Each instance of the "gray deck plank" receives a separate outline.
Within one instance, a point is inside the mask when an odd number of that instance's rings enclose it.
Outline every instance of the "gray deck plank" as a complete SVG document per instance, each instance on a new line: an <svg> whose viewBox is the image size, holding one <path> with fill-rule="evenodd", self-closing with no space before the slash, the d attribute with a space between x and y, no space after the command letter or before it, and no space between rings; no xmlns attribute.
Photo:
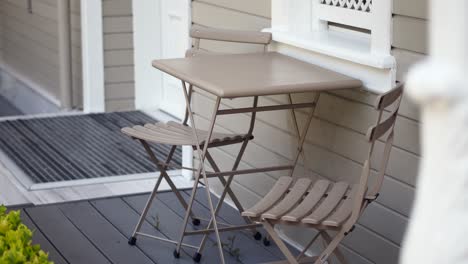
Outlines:
<svg viewBox="0 0 468 264"><path fill-rule="evenodd" d="M134 263L149 264L155 263L136 247L129 246L127 242L128 239L114 227L93 207L87 202L81 202L77 203L60 205L59 208L64 214L99 250L102 253L113 263L120 264Z"/></svg>
<svg viewBox="0 0 468 264"><path fill-rule="evenodd" d="M160 225L160 231L170 238L175 240L179 238L183 219L170 208L158 199L155 199L149 212L147 218L150 222L155 216L159 217ZM218 248L214 246L214 241L211 237L203 253L204 257L200 263L209 263L218 262L219 260ZM148 196L135 196L133 197L124 198L136 211L142 211ZM199 245L201 241L201 236L185 236L184 243L195 245ZM234 257L225 252L225 259L226 263L239 263ZM185 248L185 251L190 252L191 257L195 251L191 249ZM190 225L190 228L194 228L189 221ZM171 193L166 193L170 195L174 195ZM174 201L176 198L173 196Z"/></svg>
<svg viewBox="0 0 468 264"><path fill-rule="evenodd" d="M110 263L108 259L77 229L63 214L57 206L44 206L42 207L27 208L25 210L35 223L67 260L69 263L78 264L84 264L97 263L101 264Z"/></svg>
<svg viewBox="0 0 468 264"><path fill-rule="evenodd" d="M261 263L281 260L277 256L268 251L263 245L261 241L254 240L251 231L243 231L225 232L221 233L221 238L223 242L229 243L229 238L235 237L235 241L232 246L239 249L240 254L239 257L242 263ZM174 200L171 193L162 193L159 197L162 201L175 211L181 216L185 215L185 210L179 206L177 206L178 201ZM208 207L196 201L193 206L196 215L206 219L210 219L210 213ZM246 224L240 216L240 220L233 223L220 217L217 219L233 224ZM206 193L204 188L200 188L197 192L197 196L204 197L206 198ZM206 226L207 222L202 222L202 225ZM213 198L214 202L218 200ZM225 205L222 207L226 207L229 205ZM262 252L262 254L258 254L258 252ZM232 216L236 218L236 215Z"/></svg>
<svg viewBox="0 0 468 264"><path fill-rule="evenodd" d="M244 219L243 219L238 210L234 208L226 203L224 203L220 210L219 214L219 218L226 222L230 224L237 225L245 223ZM273 241L269 246L264 246L262 242L262 247L281 259L285 258L280 250ZM208 210L207 198L204 192L197 192L196 197L196 202L203 205ZM288 247L295 255L300 253L299 251L291 246L288 245ZM211 196L212 200L215 204L219 201L218 197L212 194ZM190 192L189 190L184 191L184 196L188 199ZM263 234L266 234L266 231L263 231ZM262 231L261 227L258 231ZM253 239L252 237L249 238Z"/></svg>
<svg viewBox="0 0 468 264"><path fill-rule="evenodd" d="M127 239L131 235L149 194L139 195L60 204L29 208L24 209L24 221L31 229L36 230L34 239L39 243L44 250L50 252L51 259L59 264L123 263L138 263L149 264L156 263L189 264L193 263L192 256L195 250L188 248L184 248L179 259L173 257L174 244L159 241L139 236L136 246L132 247L127 244ZM150 210L147 218L142 227L142 232L171 239L177 239L180 234L184 211L172 192L161 192L157 197ZM255 241L249 232L222 232L222 241L226 242L228 238L235 236L235 241L232 249L239 248L241 252L239 258L225 247L225 259L227 263L259 263L284 259L275 246L266 247L259 241ZM202 263L219 263L218 250L212 233L203 252ZM194 209L197 215L204 218L210 218L204 190L200 188L198 198L194 205ZM219 217L229 223L238 224L243 221L236 210L229 206L224 206ZM198 245L201 239L201 235L185 237L184 243ZM193 227L189 221L190 229L198 229L201 227ZM155 227L156 217L160 224ZM182 194L187 198L187 193Z"/></svg>
<svg viewBox="0 0 468 264"><path fill-rule="evenodd" d="M126 237L130 237L137 222L139 217L138 213L120 198L115 198L111 199L97 200L90 202L106 219ZM193 262L188 255L181 254L181 259L175 259L172 253L174 249L174 246L170 244L143 237L138 237L136 247L143 251L149 258L158 263L163 263L192 264ZM145 222L142 227L141 231L148 234L156 236L165 236L147 222Z"/></svg>
<svg viewBox="0 0 468 264"><path fill-rule="evenodd" d="M33 245L39 244L44 252L48 252L49 256L49 259L53 261L56 264L67 264L67 262L57 250L44 235L27 214L26 212L22 211L21 214L21 218L24 224L33 232L33 236L32 239Z"/></svg>

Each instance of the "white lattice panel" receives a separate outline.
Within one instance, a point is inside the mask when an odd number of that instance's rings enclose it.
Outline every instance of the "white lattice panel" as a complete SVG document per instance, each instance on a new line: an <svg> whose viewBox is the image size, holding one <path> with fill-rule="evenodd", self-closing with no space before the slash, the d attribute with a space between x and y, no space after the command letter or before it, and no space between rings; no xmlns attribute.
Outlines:
<svg viewBox="0 0 468 264"><path fill-rule="evenodd" d="M372 0L321 0L321 4L333 6L350 9L367 12L370 12L372 8Z"/></svg>
<svg viewBox="0 0 468 264"><path fill-rule="evenodd" d="M396 63L391 53L392 27L392 10L393 0L272 0L272 26L271 30L275 44L274 50L299 58L305 59L310 62L362 80L367 88L372 91L383 92L393 87L395 83ZM334 24L343 25L347 27L329 27ZM355 29L364 29L365 33ZM301 50L293 49L298 46Z"/></svg>

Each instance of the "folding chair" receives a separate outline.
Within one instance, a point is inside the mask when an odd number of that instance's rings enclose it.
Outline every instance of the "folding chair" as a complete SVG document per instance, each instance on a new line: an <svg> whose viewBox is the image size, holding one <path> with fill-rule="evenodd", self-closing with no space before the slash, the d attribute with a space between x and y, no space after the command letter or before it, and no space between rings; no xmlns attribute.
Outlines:
<svg viewBox="0 0 468 264"><path fill-rule="evenodd" d="M163 179L165 179L181 204L190 215L194 225L200 225L201 220L209 220L196 217L192 212L192 204L194 200L196 190L201 179L203 165L196 168L189 168L180 166L171 162L172 158L177 146L191 146L196 151L203 153L200 158L202 164L206 159L215 171L207 174L203 170L203 175L210 177L217 177L225 188L215 210L209 194L208 186L206 187L208 198L212 213L207 229L212 227L215 216L223 203L225 195L229 195L239 211L244 212L243 207L231 189L230 185L249 141L253 139L253 131L255 120L255 112L251 117L250 126L246 134L226 134L212 132L213 126L206 130L200 130L189 126L189 122L194 123L190 104L193 91L192 84L187 89L185 82L182 82L183 89L187 105L185 117L182 123L173 122L150 124L123 128L122 132L135 139L140 141L149 156L160 172L160 175L142 213L128 244L135 245L138 235L152 238L171 243L177 244L177 248L174 252L175 257L179 258L180 247L184 246L197 249L194 259L199 261L201 257L197 250L203 247L206 241L206 234L198 247L182 243L187 223L187 217L184 221L183 231L180 240L176 241L139 232ZM271 40L271 34L269 33L223 30L194 26L191 30L190 34L193 39L193 48L187 51L186 57L201 56L211 54L199 48L200 40L204 39L209 40L258 44L263 45L265 52ZM166 171L169 167L185 169L195 171L194 187L189 202L185 201ZM232 168L230 172L221 172L208 150L215 147L225 146L233 144L242 144ZM164 163L157 158L148 142L161 144L173 145ZM245 217L247 225L235 227L239 229L254 228L260 224L253 224L249 218ZM261 234L254 229L254 236L257 240L261 239ZM253 107L257 106L258 98L254 98ZM199 139L208 138L208 142ZM219 235L215 226L217 236L219 241ZM237 230L231 226L232 230Z"/></svg>
<svg viewBox="0 0 468 264"><path fill-rule="evenodd" d="M277 263L325 263L332 253L336 256L340 263L346 263L344 256L337 247L347 234L353 230L356 223L366 207L378 197L384 177L393 142L394 132L394 127L401 99L403 89L400 83L396 88L378 97L375 107L379 112L376 123L369 128L366 138L370 145L368 154L364 163L359 183L353 184L346 182L332 182L322 179L313 183L309 178L301 178L294 182L291 177L280 177L270 192L253 207L243 212L242 215L248 217L262 224L288 260ZM274 228L276 224L290 225L305 228L313 228L319 230L298 256L293 255L278 235ZM385 145L377 177L373 183L369 184L369 178L371 171L371 159L376 141L386 136ZM306 251L314 244L318 237L322 237L327 246L319 256L311 258L305 256ZM384 110L393 104L394 108L389 117L382 121ZM336 231L334 238L329 235L327 231Z"/></svg>

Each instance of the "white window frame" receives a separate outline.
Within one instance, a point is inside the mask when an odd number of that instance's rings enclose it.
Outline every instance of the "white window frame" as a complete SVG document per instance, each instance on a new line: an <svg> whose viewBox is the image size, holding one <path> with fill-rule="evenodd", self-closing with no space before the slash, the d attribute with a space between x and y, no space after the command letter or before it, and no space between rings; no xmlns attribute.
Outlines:
<svg viewBox="0 0 468 264"><path fill-rule="evenodd" d="M367 12L349 8L324 4L321 0L272 0L272 28L264 30L272 32L274 43L272 49L310 62L362 80L366 89L379 93L387 91L394 86L396 77L396 64L395 59L391 54L392 28L392 8L393 0L373 0L371 10ZM370 34L359 34L355 32L343 30L332 30L327 26L328 22L333 22L348 26L370 30Z"/></svg>

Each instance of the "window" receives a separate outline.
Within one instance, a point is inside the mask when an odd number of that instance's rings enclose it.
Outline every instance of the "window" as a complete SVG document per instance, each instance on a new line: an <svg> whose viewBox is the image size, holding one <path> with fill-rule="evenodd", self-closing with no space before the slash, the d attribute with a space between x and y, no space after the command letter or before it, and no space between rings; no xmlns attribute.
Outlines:
<svg viewBox="0 0 468 264"><path fill-rule="evenodd" d="M273 33L273 39L277 42L276 49L288 53L287 45L309 51L308 59L312 62L360 79L364 81L366 88L379 92L390 89L394 85L396 62L391 54L392 0L272 0L272 28L267 30ZM288 52L293 52L290 48ZM294 52L298 52L297 48Z"/></svg>

